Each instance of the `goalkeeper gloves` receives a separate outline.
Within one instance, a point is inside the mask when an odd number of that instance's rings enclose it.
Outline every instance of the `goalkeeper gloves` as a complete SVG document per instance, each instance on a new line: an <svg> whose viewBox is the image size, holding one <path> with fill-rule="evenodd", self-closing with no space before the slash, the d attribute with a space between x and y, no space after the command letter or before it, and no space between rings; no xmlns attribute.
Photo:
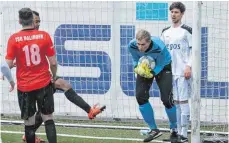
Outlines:
<svg viewBox="0 0 229 143"><path fill-rule="evenodd" d="M138 65L134 70L135 73L145 78L153 78L153 74L151 73L151 69L149 67L146 63L142 63Z"/></svg>

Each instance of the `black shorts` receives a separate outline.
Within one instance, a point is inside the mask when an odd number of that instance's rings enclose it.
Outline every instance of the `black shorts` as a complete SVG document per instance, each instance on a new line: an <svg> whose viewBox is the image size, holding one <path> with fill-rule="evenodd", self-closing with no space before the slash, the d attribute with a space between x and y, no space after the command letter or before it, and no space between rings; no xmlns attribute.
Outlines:
<svg viewBox="0 0 229 143"><path fill-rule="evenodd" d="M35 90L28 92L23 92L19 90L18 91L18 99L19 105L21 112L21 118L25 120L29 119L28 118L33 116L37 110L36 108L36 104L37 102L38 109L42 114L46 115L50 114L54 112L54 103L53 92L54 94L52 83L51 83L46 86L40 89Z"/></svg>

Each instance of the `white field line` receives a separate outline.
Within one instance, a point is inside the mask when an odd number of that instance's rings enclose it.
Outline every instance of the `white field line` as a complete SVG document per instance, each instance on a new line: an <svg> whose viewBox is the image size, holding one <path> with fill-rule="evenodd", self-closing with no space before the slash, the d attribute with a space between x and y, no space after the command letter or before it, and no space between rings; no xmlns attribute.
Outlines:
<svg viewBox="0 0 229 143"><path fill-rule="evenodd" d="M67 137L82 138L87 139L91 139L106 140L118 140L133 141L138 141L142 142L143 139L137 138L124 138L108 137L104 137L88 136L77 135L63 134L57 134L57 136ZM0 131L1 133L12 134L22 134L23 136L24 132L10 131L2 131L4 130ZM163 141L156 140L152 140L154 141L152 142L163 143ZM38 135L47 135L44 133L35 133Z"/></svg>

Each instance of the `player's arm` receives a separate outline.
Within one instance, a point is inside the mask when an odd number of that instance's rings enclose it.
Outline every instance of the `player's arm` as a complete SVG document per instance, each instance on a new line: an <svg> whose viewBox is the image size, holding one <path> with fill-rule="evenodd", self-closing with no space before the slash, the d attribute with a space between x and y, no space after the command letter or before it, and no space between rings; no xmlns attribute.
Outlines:
<svg viewBox="0 0 229 143"><path fill-rule="evenodd" d="M141 76L143 76L144 72L143 68L140 67L139 69L138 62L140 58L137 53L138 49L137 51L138 47L136 45L134 40L132 40L128 45L128 50L130 53L132 57L133 64L135 75L136 77L137 75L137 74Z"/></svg>
<svg viewBox="0 0 229 143"><path fill-rule="evenodd" d="M47 40L46 38L47 42L47 46L46 55L48 59L50 68L51 70L52 75L54 80L56 79L57 67L57 62L55 52L54 46L52 41L49 35L50 34L46 34L47 36Z"/></svg>
<svg viewBox="0 0 229 143"><path fill-rule="evenodd" d="M11 86L10 91L9 89L10 92L13 91L15 84L15 83L12 76L11 71L9 67L9 65L11 65L12 60L7 60L4 62L3 63L1 66L1 71L4 77L5 76L6 77Z"/></svg>
<svg viewBox="0 0 229 143"><path fill-rule="evenodd" d="M7 53L5 58L6 60L6 64L7 62L8 66L10 69L14 67L14 66L13 62L16 57L16 52L15 43L16 45L15 41L14 36L11 36L8 41L7 46Z"/></svg>
<svg viewBox="0 0 229 143"><path fill-rule="evenodd" d="M190 52L189 59L187 65L187 66L192 67L192 53L190 49Z"/></svg>
<svg viewBox="0 0 229 143"><path fill-rule="evenodd" d="M133 41L131 41L128 45L128 50L130 53L132 57L133 63L134 68L136 68L138 64L139 58L140 58L137 53L137 48L138 50L137 46L134 45Z"/></svg>
<svg viewBox="0 0 229 143"><path fill-rule="evenodd" d="M10 92L11 91L13 90L15 85L14 81L12 77L11 71L10 69L14 67L13 60L14 60L16 56L16 52L14 38L11 37L13 36L11 36L8 41L7 50L7 54L5 58L6 58L2 65L1 66L1 71L5 77L6 77L9 82L11 86Z"/></svg>
<svg viewBox="0 0 229 143"><path fill-rule="evenodd" d="M192 37L191 33L188 33L187 38L189 45L190 54L189 55L189 59L187 65L187 66L192 67L192 49L191 51L192 47Z"/></svg>
<svg viewBox="0 0 229 143"><path fill-rule="evenodd" d="M49 62L51 71L52 73L53 79L56 79L57 67L57 63L56 56L50 56L52 57L48 57Z"/></svg>
<svg viewBox="0 0 229 143"><path fill-rule="evenodd" d="M155 39L157 40L157 44L159 44L157 46L153 46L153 51L152 49L153 54L157 54L157 56L155 60L156 61L154 69L152 69L152 74L155 75L156 75L161 72L164 67L164 63L169 59L166 58L170 58L170 55L163 41L158 38L159 39Z"/></svg>
<svg viewBox="0 0 229 143"><path fill-rule="evenodd" d="M187 39L189 46L189 53L188 62L185 69L184 74L185 78L188 79L191 77L191 73L192 61L192 49L191 51L192 45L192 36L191 32L187 32Z"/></svg>
<svg viewBox="0 0 229 143"><path fill-rule="evenodd" d="M6 77L9 82L10 82L14 81L12 76L11 71L9 67L10 63L11 65L11 60L6 60L6 62L5 60L1 66L1 71L4 77L5 76Z"/></svg>

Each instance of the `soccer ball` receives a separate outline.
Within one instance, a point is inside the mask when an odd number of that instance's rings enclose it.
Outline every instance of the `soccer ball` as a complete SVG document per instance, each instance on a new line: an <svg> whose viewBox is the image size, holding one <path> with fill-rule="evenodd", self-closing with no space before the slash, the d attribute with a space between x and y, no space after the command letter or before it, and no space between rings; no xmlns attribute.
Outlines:
<svg viewBox="0 0 229 143"><path fill-rule="evenodd" d="M148 56L144 56L140 58L138 64L138 65L143 64L143 65L147 65L149 69L150 68L152 71L155 67L155 60L152 58Z"/></svg>

